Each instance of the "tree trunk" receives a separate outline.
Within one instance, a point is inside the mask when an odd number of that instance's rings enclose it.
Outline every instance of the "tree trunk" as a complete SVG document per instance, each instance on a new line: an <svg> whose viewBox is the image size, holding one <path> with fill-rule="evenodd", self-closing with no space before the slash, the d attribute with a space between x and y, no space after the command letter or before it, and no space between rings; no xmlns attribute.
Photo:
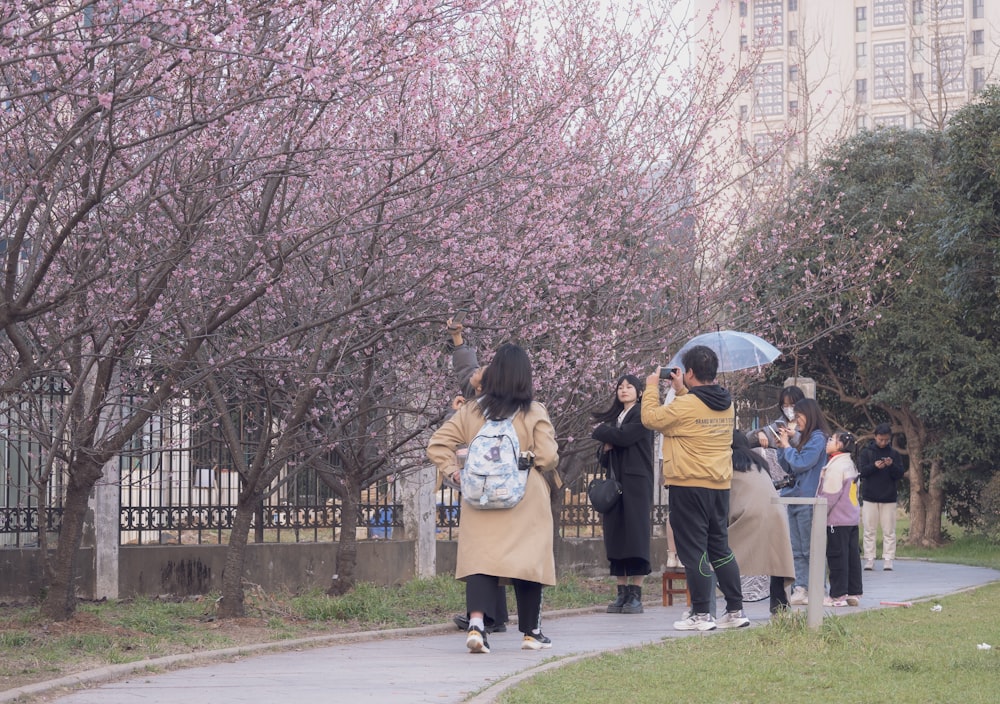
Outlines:
<svg viewBox="0 0 1000 704"><path fill-rule="evenodd" d="M942 519L944 507L943 476L943 460L935 457L930 464L930 474L928 484L928 490L927 513L926 517L923 544L927 546L938 546L943 543L942 528Z"/></svg>
<svg viewBox="0 0 1000 704"><path fill-rule="evenodd" d="M906 544L918 546L924 545L929 517L930 504L925 477L925 460L924 455L925 435L921 424L911 414L905 414L900 418L906 438L909 461L908 479L910 487L909 491L910 501L909 512L910 526Z"/></svg>
<svg viewBox="0 0 1000 704"><path fill-rule="evenodd" d="M909 480L910 486L910 504L909 511L910 525L907 543L911 545L921 545L925 530L927 517L926 494L923 484L923 466L922 452L914 453L911 449L910 456Z"/></svg>
<svg viewBox="0 0 1000 704"><path fill-rule="evenodd" d="M38 506L37 539L39 559L39 572L43 584L50 584L53 578L49 561L48 518L50 508L49 495L49 488L51 473L43 472L38 484Z"/></svg>
<svg viewBox="0 0 1000 704"><path fill-rule="evenodd" d="M243 577L245 569L246 553L250 528L255 511L259 505L260 497L256 493L247 497L241 496L235 513L226 554L226 559L222 579L222 595L215 614L220 618L237 618L245 616L245 595L243 587Z"/></svg>
<svg viewBox="0 0 1000 704"><path fill-rule="evenodd" d="M350 591L355 585L355 572L357 556L357 523L360 492L352 482L348 482L342 499L341 514L341 531L336 562L336 570L331 579L331 584L326 593L331 596L340 596Z"/></svg>
<svg viewBox="0 0 1000 704"><path fill-rule="evenodd" d="M71 464L66 471L69 477L63 508L63 516L48 590L40 606L40 616L55 621L66 621L74 615L76 604L76 586L74 561L81 547L83 531L90 495L96 483L103 475L100 463L88 461Z"/></svg>

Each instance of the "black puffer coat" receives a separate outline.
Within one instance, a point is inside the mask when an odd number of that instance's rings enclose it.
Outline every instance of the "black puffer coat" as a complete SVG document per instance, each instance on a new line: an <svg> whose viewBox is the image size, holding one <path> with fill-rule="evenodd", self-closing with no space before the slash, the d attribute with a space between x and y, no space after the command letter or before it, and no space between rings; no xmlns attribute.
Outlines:
<svg viewBox="0 0 1000 704"><path fill-rule="evenodd" d="M620 428L613 422L603 423L592 432L592 439L614 446L610 452L602 454L602 463L606 469L608 461L612 463L617 477L622 484L623 491L621 500L611 512L603 516L605 546L608 559L640 558L650 562L651 511L653 500L653 432L641 425L641 406L637 403L628 411Z"/></svg>

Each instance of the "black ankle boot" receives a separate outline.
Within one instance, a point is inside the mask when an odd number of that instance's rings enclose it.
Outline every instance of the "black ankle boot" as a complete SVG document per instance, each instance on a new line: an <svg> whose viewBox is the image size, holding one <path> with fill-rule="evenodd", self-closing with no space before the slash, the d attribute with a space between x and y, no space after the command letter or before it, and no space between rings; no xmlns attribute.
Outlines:
<svg viewBox="0 0 1000 704"><path fill-rule="evenodd" d="M617 585L617 596L616 600L608 605L607 609L607 613L621 613L624 605L626 603L627 591L626 585Z"/></svg>
<svg viewBox="0 0 1000 704"><path fill-rule="evenodd" d="M622 607L621 613L626 614L638 614L644 612L642 601L642 587L638 585L628 585L625 603Z"/></svg>

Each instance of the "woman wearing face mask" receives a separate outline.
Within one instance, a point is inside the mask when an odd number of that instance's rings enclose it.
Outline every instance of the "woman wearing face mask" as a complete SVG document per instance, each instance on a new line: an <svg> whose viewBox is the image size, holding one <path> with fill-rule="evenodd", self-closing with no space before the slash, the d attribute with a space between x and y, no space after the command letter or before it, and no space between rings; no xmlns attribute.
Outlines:
<svg viewBox="0 0 1000 704"><path fill-rule="evenodd" d="M789 467L783 461L778 443L778 431L781 426L791 429L790 444L797 445L800 439L795 422L795 404L804 398L804 394L800 388L794 385L783 388L779 396L779 406L781 410L781 416L762 428L747 432L747 438L750 448L757 449L767 464L769 474L776 489L783 489L795 481L789 474Z"/></svg>
<svg viewBox="0 0 1000 704"><path fill-rule="evenodd" d="M643 578L652 572L650 557L651 513L653 498L653 433L642 424L640 402L645 385L642 380L627 373L617 380L615 396L609 409L591 414L599 424L590 437L602 443L601 461L603 466L610 464L622 487L621 499L609 513L603 514L603 529L606 554L610 564L610 574L617 579L617 598L607 606L607 612L628 614L643 613L642 596Z"/></svg>
<svg viewBox="0 0 1000 704"><path fill-rule="evenodd" d="M799 436L797 441L793 441L791 427L780 429L777 439L782 464L794 478L794 482L781 490L781 497L811 498L816 496L821 472L827 458L826 448L829 431L819 406L814 399L803 399L795 404L795 421ZM813 505L787 505L795 573L795 582L789 603L793 605L807 604L809 588L809 556ZM822 585L818 585L818 592L822 593Z"/></svg>
<svg viewBox="0 0 1000 704"><path fill-rule="evenodd" d="M748 439L751 447L777 448L777 428L783 424L789 426L795 431L795 412L794 407L797 402L806 397L800 388L796 386L788 386L783 388L779 396L779 405L781 412L781 416L764 427L748 432ZM793 445L798 440L793 432L792 441Z"/></svg>

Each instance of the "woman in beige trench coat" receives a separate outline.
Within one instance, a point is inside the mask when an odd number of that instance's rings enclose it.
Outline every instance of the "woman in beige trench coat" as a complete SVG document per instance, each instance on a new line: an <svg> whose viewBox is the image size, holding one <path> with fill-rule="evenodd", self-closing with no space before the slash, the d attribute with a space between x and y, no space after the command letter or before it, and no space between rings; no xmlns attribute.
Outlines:
<svg viewBox="0 0 1000 704"><path fill-rule="evenodd" d="M769 609L772 614L789 608L787 589L794 580L794 566L786 507L773 501L778 497L764 459L750 450L746 435L736 429L733 444L733 475L730 493L729 524L729 542L743 575L769 575Z"/></svg>
<svg viewBox="0 0 1000 704"><path fill-rule="evenodd" d="M497 586L500 579L512 581L516 597L519 629L523 633L522 648L535 650L551 647L551 641L540 632L541 591L543 586L556 584L553 545L553 519L550 501L551 488L559 484L555 471L558 455L554 429L544 406L533 401L531 365L525 350L513 344L505 344L498 349L483 375L481 397L475 402L466 403L433 434L428 446L427 455L437 467L439 479L447 477L460 482L456 448L469 444L488 417L498 419L514 416L513 422L521 449L534 453L534 464L529 473L524 498L514 507L507 509L479 510L463 502L460 517L456 578L465 581L469 626L466 643L471 653L489 652L484 621L492 620Z"/></svg>

